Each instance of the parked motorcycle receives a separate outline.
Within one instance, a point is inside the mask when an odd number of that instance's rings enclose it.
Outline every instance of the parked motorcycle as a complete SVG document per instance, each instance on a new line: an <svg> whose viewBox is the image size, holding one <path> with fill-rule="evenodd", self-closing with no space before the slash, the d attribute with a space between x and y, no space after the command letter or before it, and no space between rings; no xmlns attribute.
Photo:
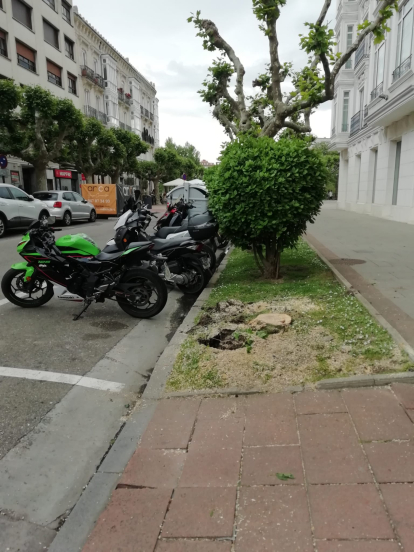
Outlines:
<svg viewBox="0 0 414 552"><path fill-rule="evenodd" d="M128 315L138 318L150 318L161 312L165 306L168 298L168 291L165 283L156 270L148 268L148 257L155 244L150 242L124 243L108 252L101 252L92 239L84 234L67 235L55 241L55 229L48 226L56 221L52 217L45 221L38 221L31 225L28 232L18 244L17 251L26 261L14 265L3 277L1 284L3 294L13 304L23 308L37 308L49 302L54 294L54 284L58 284L68 290L58 298L64 300L84 302L83 310L75 317L77 321L93 302L103 302L107 299L116 300L118 304Z"/></svg>
<svg viewBox="0 0 414 552"><path fill-rule="evenodd" d="M147 236L146 231L154 214L144 209L136 212L131 211L121 216L115 227L115 238L109 242L103 252L110 253L113 248L118 248L120 243L146 242L150 241L154 244L151 253L150 267L156 267L159 274L168 284L176 286L185 294L198 294L206 285L210 276L211 254L215 257L214 252L208 250L202 242L191 239L164 240Z"/></svg>

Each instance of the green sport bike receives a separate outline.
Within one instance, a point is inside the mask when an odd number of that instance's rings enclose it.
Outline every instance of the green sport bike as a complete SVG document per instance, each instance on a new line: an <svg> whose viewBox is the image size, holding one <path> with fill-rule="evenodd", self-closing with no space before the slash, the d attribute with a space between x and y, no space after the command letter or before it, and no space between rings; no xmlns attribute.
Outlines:
<svg viewBox="0 0 414 552"><path fill-rule="evenodd" d="M85 303L82 310L73 320L78 320L93 302L103 302L107 299L117 301L119 306L130 316L138 318L151 318L164 310L168 297L168 291L165 283L155 270L148 268L153 243L132 243L108 254L100 251L92 239L84 234L68 235L55 240L55 229L49 226L56 221L51 216L48 220L34 222L18 245L17 251L26 261L14 265L2 278L1 288L4 295L12 304L25 308L37 308L49 302L54 295L54 284L67 288L59 299Z"/></svg>

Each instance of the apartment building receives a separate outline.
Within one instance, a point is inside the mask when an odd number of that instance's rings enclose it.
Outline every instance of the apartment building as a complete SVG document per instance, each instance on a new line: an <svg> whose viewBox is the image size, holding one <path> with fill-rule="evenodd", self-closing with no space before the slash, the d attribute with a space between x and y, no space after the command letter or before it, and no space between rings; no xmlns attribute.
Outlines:
<svg viewBox="0 0 414 552"><path fill-rule="evenodd" d="M155 148L159 147L159 119L155 85L149 81L130 63L129 59L124 57L87 21L80 14L74 6L74 20L78 50L81 97L84 112L86 116L97 118L109 127L122 128L138 134L150 147L148 152L141 157L152 161Z"/></svg>
<svg viewBox="0 0 414 552"><path fill-rule="evenodd" d="M389 24L391 30L383 43L375 45L372 37L367 37L340 73L335 86L335 97L332 112L332 126L331 147L340 151L340 171L338 200L340 208L403 222L414 223L414 75L412 59L413 49L414 0L399 0L399 12L394 14ZM376 0L337 0L336 32L339 51L344 52L356 38L358 24L368 18L372 20L378 13L381 3Z"/></svg>
<svg viewBox="0 0 414 552"><path fill-rule="evenodd" d="M73 21L72 0L0 0L0 78L7 78L24 85L40 85L58 97L71 99L77 108L81 108L78 86L78 65L75 55L76 49L75 45L76 37ZM7 169L0 170L0 182L9 182L24 186L30 193L34 177L34 171L27 163L11 158ZM54 170L59 165L52 165L47 175L49 187L53 187L57 181ZM73 181L77 182L77 173L73 171Z"/></svg>

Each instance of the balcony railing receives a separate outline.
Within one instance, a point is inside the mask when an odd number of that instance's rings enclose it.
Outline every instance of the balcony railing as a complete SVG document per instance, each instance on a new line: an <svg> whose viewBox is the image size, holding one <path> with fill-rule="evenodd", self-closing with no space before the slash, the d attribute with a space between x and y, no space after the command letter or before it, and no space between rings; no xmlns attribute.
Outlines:
<svg viewBox="0 0 414 552"><path fill-rule="evenodd" d="M18 61L18 65L22 66L22 67L31 71L35 73L36 71L36 66L34 62L26 58L19 54L17 54Z"/></svg>
<svg viewBox="0 0 414 552"><path fill-rule="evenodd" d="M129 125L125 124L125 130L126 130L130 132L132 132L132 127Z"/></svg>
<svg viewBox="0 0 414 552"><path fill-rule="evenodd" d="M148 120L150 117L149 112L146 108L144 111L145 111L145 115L147 118Z"/></svg>
<svg viewBox="0 0 414 552"><path fill-rule="evenodd" d="M348 123L342 123L341 130L341 132L347 132L349 131L349 127Z"/></svg>
<svg viewBox="0 0 414 552"><path fill-rule="evenodd" d="M125 96L123 92L120 92L118 89L118 99L123 102L125 102Z"/></svg>
<svg viewBox="0 0 414 552"><path fill-rule="evenodd" d="M361 130L361 116L362 114L360 110L359 112L354 115L351 120L350 130L350 134L351 136L355 134L360 130Z"/></svg>
<svg viewBox="0 0 414 552"><path fill-rule="evenodd" d="M366 45L365 39L361 44L356 52L355 57L355 68L357 67L362 60L366 57L368 57L368 53L366 50Z"/></svg>
<svg viewBox="0 0 414 552"><path fill-rule="evenodd" d="M121 122L119 124L121 129L126 130L126 126L125 123Z"/></svg>
<svg viewBox="0 0 414 552"><path fill-rule="evenodd" d="M154 121L154 114L152 113L150 113L150 117L151 121Z"/></svg>
<svg viewBox="0 0 414 552"><path fill-rule="evenodd" d="M371 93L371 101L375 100L378 97L383 94L383 82L381 82Z"/></svg>
<svg viewBox="0 0 414 552"><path fill-rule="evenodd" d="M86 105L85 107L84 105L84 114L88 117L94 118L98 120L104 124L107 124L108 120L106 114L90 106Z"/></svg>
<svg viewBox="0 0 414 552"><path fill-rule="evenodd" d="M331 137L334 137L336 134L336 127L333 127L331 133Z"/></svg>
<svg viewBox="0 0 414 552"><path fill-rule="evenodd" d="M142 105L140 107L141 115L145 114L144 113L144 109Z"/></svg>
<svg viewBox="0 0 414 552"><path fill-rule="evenodd" d="M367 105L364 108L364 126L366 126L365 120L367 119L369 113L369 109Z"/></svg>
<svg viewBox="0 0 414 552"><path fill-rule="evenodd" d="M104 89L105 87L104 81L103 77L94 72L94 70L86 66L81 66L81 75L100 87Z"/></svg>
<svg viewBox="0 0 414 552"><path fill-rule="evenodd" d="M131 96L125 94L125 98L124 101L127 105L131 106L133 102L133 100Z"/></svg>
<svg viewBox="0 0 414 552"><path fill-rule="evenodd" d="M123 89L118 89L118 99L124 103L129 106L132 104L132 99L130 95L125 94L122 90Z"/></svg>
<svg viewBox="0 0 414 552"><path fill-rule="evenodd" d="M55 75L55 74L48 71L47 73L48 75L48 81L60 87L62 87L62 80L60 76Z"/></svg>
<svg viewBox="0 0 414 552"><path fill-rule="evenodd" d="M411 55L397 67L393 73L392 78L393 76L392 80L393 84L395 82L407 72L411 67L412 55Z"/></svg>

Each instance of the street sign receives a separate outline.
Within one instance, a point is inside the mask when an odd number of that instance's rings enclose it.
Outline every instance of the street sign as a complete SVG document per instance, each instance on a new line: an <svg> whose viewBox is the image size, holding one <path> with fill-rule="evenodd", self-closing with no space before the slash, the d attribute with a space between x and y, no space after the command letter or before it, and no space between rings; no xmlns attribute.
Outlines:
<svg viewBox="0 0 414 552"><path fill-rule="evenodd" d="M55 169L54 172L56 178L67 179L72 179L72 171L68 170L63 170Z"/></svg>
<svg viewBox="0 0 414 552"><path fill-rule="evenodd" d="M6 169L8 165L8 161L6 156L1 154L0 155L0 168L2 169Z"/></svg>
<svg viewBox="0 0 414 552"><path fill-rule="evenodd" d="M182 175L182 178L185 182L187 179L187 175L185 173Z"/></svg>

